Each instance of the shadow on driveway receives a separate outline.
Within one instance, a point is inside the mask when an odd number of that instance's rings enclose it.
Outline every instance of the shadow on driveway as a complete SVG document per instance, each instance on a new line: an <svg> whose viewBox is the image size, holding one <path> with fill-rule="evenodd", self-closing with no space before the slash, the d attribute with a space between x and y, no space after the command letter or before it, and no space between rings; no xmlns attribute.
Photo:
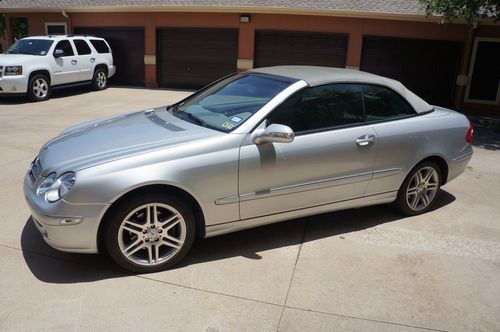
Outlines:
<svg viewBox="0 0 500 332"><path fill-rule="evenodd" d="M51 94L50 99L56 99L69 97L77 95L81 95L89 93L94 91L90 85L84 85L80 86L77 86L65 88L57 89L53 90ZM16 105L34 103L26 95L22 94L16 94L1 96L0 101L0 105Z"/></svg>
<svg viewBox="0 0 500 332"><path fill-rule="evenodd" d="M370 228L375 226L405 218L389 205L380 205L365 208L344 210L292 220L216 237L197 240L187 257L173 269L185 268L191 265L230 258L240 256L256 260L263 258L257 253L264 251L298 244L302 241L312 241ZM89 282L132 275L118 268L107 255L97 255L75 254L59 252L49 247L44 241L29 217L24 227L21 236L21 243L24 258L28 267L36 278L46 283L72 283ZM442 189L440 194L432 210L439 209L453 202L455 197ZM297 236L298 232L303 233L308 222L310 228L314 227L314 231L302 236Z"/></svg>

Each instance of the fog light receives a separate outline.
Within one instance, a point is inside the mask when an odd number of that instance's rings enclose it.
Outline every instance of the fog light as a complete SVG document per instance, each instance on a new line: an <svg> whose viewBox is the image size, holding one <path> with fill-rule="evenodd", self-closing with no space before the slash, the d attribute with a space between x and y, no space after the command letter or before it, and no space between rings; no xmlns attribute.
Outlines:
<svg viewBox="0 0 500 332"><path fill-rule="evenodd" d="M60 223L62 225L74 225L79 223L84 219L81 217L69 217L61 220Z"/></svg>

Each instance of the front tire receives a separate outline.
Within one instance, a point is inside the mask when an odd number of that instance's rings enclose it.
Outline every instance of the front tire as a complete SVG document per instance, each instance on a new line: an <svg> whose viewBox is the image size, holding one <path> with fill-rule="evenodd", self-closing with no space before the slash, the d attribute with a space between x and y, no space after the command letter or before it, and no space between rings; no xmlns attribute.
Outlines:
<svg viewBox="0 0 500 332"><path fill-rule="evenodd" d="M35 102L44 101L50 98L51 90L50 83L50 79L46 76L42 74L37 74L30 78L28 83L27 94L30 100Z"/></svg>
<svg viewBox="0 0 500 332"><path fill-rule="evenodd" d="M97 68L94 73L92 81L92 86L94 90L98 91L106 89L108 86L108 79L106 70L103 68Z"/></svg>
<svg viewBox="0 0 500 332"><path fill-rule="evenodd" d="M439 166L433 162L424 162L419 164L410 172L398 191L398 195L394 205L404 214L411 216L422 214L428 212L434 204L439 193L441 181L441 172Z"/></svg>
<svg viewBox="0 0 500 332"><path fill-rule="evenodd" d="M135 197L125 201L117 207L116 212L107 223L104 234L105 246L112 259L124 269L137 273L149 273L164 270L178 263L188 252L195 238L196 228L194 213L189 206L172 195L161 193L152 193Z"/></svg>

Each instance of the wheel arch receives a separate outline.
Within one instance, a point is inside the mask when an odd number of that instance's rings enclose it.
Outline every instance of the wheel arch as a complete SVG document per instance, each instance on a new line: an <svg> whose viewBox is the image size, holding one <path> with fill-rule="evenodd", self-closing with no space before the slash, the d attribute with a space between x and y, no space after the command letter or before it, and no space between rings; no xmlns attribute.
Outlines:
<svg viewBox="0 0 500 332"><path fill-rule="evenodd" d="M205 218L201 206L192 194L185 190L173 185L167 184L146 184L134 188L126 192L115 198L105 212L100 220L97 233L97 243L98 251L101 252L104 247L103 240L103 232L106 221L116 210L122 201L123 202L132 197L147 192L155 192L173 194L188 202L189 205L193 207L193 211L195 215L196 229L196 237L205 237Z"/></svg>
<svg viewBox="0 0 500 332"><path fill-rule="evenodd" d="M28 83L32 78L32 77L36 75L41 74L45 76L49 79L49 84L51 84L52 80L52 78L49 70L45 69L36 69L31 72L28 79Z"/></svg>
<svg viewBox="0 0 500 332"><path fill-rule="evenodd" d="M430 155L424 158L416 163L411 167L409 172L408 174L417 166L422 163L427 162L433 162L437 164L439 166L441 175L441 186L446 184L448 176L449 171L449 167L448 163L444 157L440 155L434 154L435 155Z"/></svg>
<svg viewBox="0 0 500 332"><path fill-rule="evenodd" d="M106 64L102 63L98 64L94 67L94 72L95 74L96 70L101 68L105 70L106 74L107 77L109 73L108 70L108 66Z"/></svg>

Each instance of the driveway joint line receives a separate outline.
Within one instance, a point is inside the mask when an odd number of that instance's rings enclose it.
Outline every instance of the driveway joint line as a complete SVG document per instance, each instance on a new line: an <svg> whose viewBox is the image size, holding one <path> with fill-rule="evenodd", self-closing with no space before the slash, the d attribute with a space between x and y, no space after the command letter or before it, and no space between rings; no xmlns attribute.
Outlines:
<svg viewBox="0 0 500 332"><path fill-rule="evenodd" d="M122 275L118 272L88 264L75 262L67 259L16 247L8 245L0 244L0 247L24 252L35 255L57 260L74 265L89 267L94 269L116 274L122 277L133 277L159 283L166 284L176 287L208 293L216 295L234 298L278 307L282 307L278 329L282 319L283 313L286 308L334 316L365 321L374 322L419 329L431 331L443 332L447 332L446 330L442 330L399 323L380 320L359 317L315 310L285 305L286 303L292 280L291 280L284 305L240 296L193 287L172 283L173 282L164 281L149 277L140 275L126 274ZM303 232L302 241L299 248L299 252L296 258L295 265L297 265L298 260L303 241L305 238L305 232L307 225L307 221Z"/></svg>
<svg viewBox="0 0 500 332"><path fill-rule="evenodd" d="M284 303L283 304L281 313L279 319L276 331L279 331L282 319L286 306L290 291L291 287L294 277L297 265L300 255L303 244L305 239L306 231L309 221L308 219L307 219L304 226L298 251L296 256L292 273L288 287Z"/></svg>
<svg viewBox="0 0 500 332"><path fill-rule="evenodd" d="M342 314L327 312L310 309L301 308L287 305L286 308L304 311L328 315L333 316L346 318L365 321L372 322L394 325L404 327L408 327L413 328L430 331L443 332L449 332L446 330L444 330L426 327L412 325L401 323L387 321L368 318L364 318Z"/></svg>

